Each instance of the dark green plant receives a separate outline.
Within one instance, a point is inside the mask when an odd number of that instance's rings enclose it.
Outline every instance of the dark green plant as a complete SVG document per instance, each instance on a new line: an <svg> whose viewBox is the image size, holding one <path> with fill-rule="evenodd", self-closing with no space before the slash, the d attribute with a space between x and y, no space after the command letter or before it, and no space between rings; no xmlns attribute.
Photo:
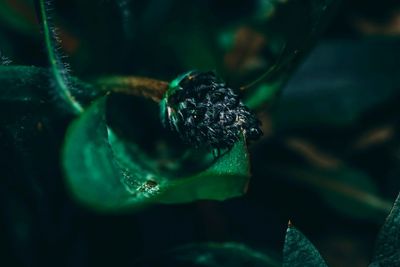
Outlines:
<svg viewBox="0 0 400 267"><path fill-rule="evenodd" d="M113 40L112 48L116 54L124 42L133 47L130 69L111 68L117 75L93 61L97 54L86 47L92 37L82 38L83 48L72 59L80 78L74 76L65 62L54 21L50 17L50 1L33 0L43 36L48 68L31 66L12 65L6 56L0 55L0 142L4 147L4 163L8 177L20 172L30 182L18 184L16 188L34 194L40 201L40 207L53 202L57 211L65 188L69 196L88 213L128 215L138 216L160 204L180 204L206 200L223 201L242 196L253 186L252 193L264 196L260 206L268 202L279 203L285 198L292 202L293 195L275 190L272 180L290 184L291 192L316 193L333 214L362 221L381 222L391 207L391 195L378 189L378 184L357 160L357 153L377 139L381 127L389 140L398 125L377 119L377 136L358 136L358 120L389 113L391 118L398 114L390 110L397 104L378 106L397 94L393 87L398 81L389 76L397 71L392 65L381 72L368 69L373 63L357 62L366 67L365 81L372 72L381 78L379 100L372 94L359 102L359 92L350 85L353 98L340 92L324 94L303 93L280 99L281 90L297 65L321 34L339 2L334 0L264 1L254 17L243 10L243 17L226 10L227 16L220 21L210 13L203 26L187 32L182 22L190 21L195 25L200 18L184 12L172 23L156 34L152 31L154 16L162 18L162 14L143 11L143 18L136 13L124 12L131 1L115 1L116 12L121 12L119 39ZM281 262L274 254L255 251L237 242L193 244L167 251L157 259L142 259L135 263L142 266L328 266L319 252L301 232L289 223ZM371 266L399 266L399 202L398 198L379 235ZM0 16L5 25L31 36L34 27L23 19L15 19L13 10L6 2L0 2ZM261 43L249 56L245 52L252 47L242 47L237 35L250 42L246 45ZM195 75L201 82L185 92L182 80L187 86ZM126 55L111 59L104 55L104 62L117 65ZM177 1L164 1L165 9L177 10ZM218 73L228 85L218 79L210 72L191 72L194 68ZM328 139L313 133L315 126L318 132L329 131ZM255 165L255 185L251 182L251 164ZM161 52L154 48L157 43L169 46ZM15 225L16 233L24 233L24 225ZM191 4L179 3L179 10L187 10ZM266 136L255 143L261 132L259 120ZM77 5L93 8L91 3L77 1ZM138 22L147 25L143 32L134 25ZM215 119L220 112L228 110L221 120ZM6 169L10 162L18 162L14 169ZM51 192L52 198L44 199L44 192ZM18 200L13 206L19 217ZM328 110L341 105L337 113ZM301 79L298 86L309 87ZM315 137L316 146L307 139ZM353 99L350 109L345 103ZM363 89L368 88L369 82L364 82ZM296 28L287 21L296 21ZM344 67L339 65L331 74ZM180 72L186 75L175 78Z"/></svg>
<svg viewBox="0 0 400 267"><path fill-rule="evenodd" d="M399 221L400 217L400 194L396 200L387 218L378 235L370 267L377 266L385 267L386 266L398 266L400 263L400 254L399 256L400 246L399 238L400 232L400 225ZM293 267L300 266L315 266L317 267L328 266L323 259L317 250L304 235L293 226L289 225L286 236L285 245L283 252L283 266Z"/></svg>
<svg viewBox="0 0 400 267"><path fill-rule="evenodd" d="M119 210L134 209L150 203L178 203L204 199L225 200L245 193L250 175L246 140L239 137L241 131L247 137L257 137L260 133L255 119L248 116L239 116L240 126L236 126L231 137L221 133L219 138L229 139L229 149L216 158L209 152L209 146L197 143L203 149L195 149L185 146L167 131L162 130L159 118L154 117L154 111L160 98L167 89L168 83L152 79L137 77L116 77L102 78L90 83L85 83L70 75L68 66L62 60L59 50L57 30L49 18L48 11L51 2L40 0L34 2L43 33L49 64L49 71L33 67L3 66L2 71L4 79L18 78L26 80L22 86L15 86L22 98L26 99L31 95L47 94L43 102L50 105L55 117L58 113L76 117L67 132L62 152L62 162L67 184L73 195L80 201L98 210L115 212ZM129 120L120 115L117 106L129 104L117 96L122 94L127 95L134 107L133 113L140 114L145 108L149 113L149 118L154 121L149 127L160 134L153 137L153 147L158 146L160 142L167 146L163 151L154 152L143 149L141 138L150 128L137 130L133 135L125 136L135 125L125 125L139 123L139 119ZM294 60L294 55L288 46L292 43L288 42L275 65L271 65L267 73L284 73L288 64ZM20 87L38 83L40 79L35 73L48 77L48 93L44 87L42 92L24 92ZM321 1L320 11L324 12L335 1ZM257 98L265 103L273 96L268 88L261 89L269 97ZM317 12L311 23L323 25L321 14ZM247 92L260 84L260 78L250 86L245 86ZM250 115L250 111L241 103L240 112ZM145 97L141 104L136 104L139 96ZM315 35L313 31L307 41L311 43ZM246 93L245 101L252 96ZM2 98L12 97L3 93ZM251 121L242 122L242 117ZM307 47L305 42L299 49ZM273 77L266 74L267 80ZM154 103L144 99L153 99ZM215 145L221 141L214 140ZM201 130L197 135L202 135Z"/></svg>

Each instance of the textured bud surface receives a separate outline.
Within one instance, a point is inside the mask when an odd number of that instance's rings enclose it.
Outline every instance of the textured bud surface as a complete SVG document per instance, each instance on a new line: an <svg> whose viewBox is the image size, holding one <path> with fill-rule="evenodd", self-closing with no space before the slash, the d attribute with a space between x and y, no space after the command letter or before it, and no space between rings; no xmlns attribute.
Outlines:
<svg viewBox="0 0 400 267"><path fill-rule="evenodd" d="M180 76L171 83L170 87L161 103L161 108L162 118L165 126L169 125L172 130L177 132L184 142L198 147L205 146L214 149L220 149L231 148L236 141L238 140L242 133L246 139L254 140L260 137L262 134L259 121L255 116L242 102L237 94L222 81L212 72L205 72L191 71Z"/></svg>

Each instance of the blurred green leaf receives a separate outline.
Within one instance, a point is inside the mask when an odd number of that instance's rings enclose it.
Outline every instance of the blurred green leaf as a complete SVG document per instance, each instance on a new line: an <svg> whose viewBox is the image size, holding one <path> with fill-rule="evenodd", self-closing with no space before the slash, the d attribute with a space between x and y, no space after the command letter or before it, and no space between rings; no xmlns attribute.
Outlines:
<svg viewBox="0 0 400 267"><path fill-rule="evenodd" d="M327 265L321 256L318 251L314 246L301 232L291 225L288 225L283 252L283 267L327 267Z"/></svg>
<svg viewBox="0 0 400 267"><path fill-rule="evenodd" d="M189 266L194 267L277 267L282 265L279 262L263 253L251 249L241 244L233 243L207 243L205 244L198 244L188 245L172 250L157 257L153 257L140 261L137 266L168 267L185 267Z"/></svg>
<svg viewBox="0 0 400 267"><path fill-rule="evenodd" d="M245 143L239 140L234 147L215 161L212 165L196 174L184 177L173 177L157 168L158 163L150 158L136 145L120 139L106 123L106 98L101 98L93 103L82 116L73 123L67 134L63 156L63 160L67 181L73 194L82 202L98 210L113 211L137 208L150 203L178 203L204 199L222 200L241 195L245 192L249 176L249 161Z"/></svg>
<svg viewBox="0 0 400 267"><path fill-rule="evenodd" d="M390 210L390 202L383 199L379 195L377 186L368 175L360 171L346 167L342 167L337 169L316 169L290 168L282 172L287 174L288 178L297 182L308 185L319 193L329 205L345 215L357 218L368 219L380 222Z"/></svg>
<svg viewBox="0 0 400 267"><path fill-rule="evenodd" d="M398 48L400 43L398 39L386 39L373 38L369 39L323 41L312 51L310 55L289 80L281 96L277 102L274 112L274 123L279 130L286 130L310 128L314 131L315 127L326 126L346 126L355 122L362 114L387 101L399 92L400 76L399 78L400 67L398 63L400 59L400 54Z"/></svg>
<svg viewBox="0 0 400 267"><path fill-rule="evenodd" d="M366 174L360 171L348 168L342 168L337 170L321 172L317 175L321 180L321 184L327 185L323 188L320 188L319 192L331 207L336 209L347 216L364 219L372 219L380 222L389 211L391 202L381 199L377 184Z"/></svg>
<svg viewBox="0 0 400 267"><path fill-rule="evenodd" d="M400 194L394 203L393 207L382 228L378 236L372 262L374 262L369 266L382 266L380 267L389 266L400 266Z"/></svg>
<svg viewBox="0 0 400 267"><path fill-rule="evenodd" d="M264 9L260 8L257 18L253 23L255 29L261 29L265 35L267 47L274 56L268 60L264 55L263 61L269 60L268 64L263 73L258 70L258 78L253 78L254 81L246 86L245 99L246 103L253 109L261 108L264 105L274 99L284 86L291 73L303 57L314 44L332 17L340 1L334 0L311 0L307 1L264 1ZM263 28L260 27L261 23L265 23ZM295 22L296 27L293 26Z"/></svg>
<svg viewBox="0 0 400 267"><path fill-rule="evenodd" d="M0 1L0 20L2 23L2 27L6 26L12 28L15 30L27 35L34 36L37 32L37 28L33 10L33 6L32 1L18 0L20 1Z"/></svg>

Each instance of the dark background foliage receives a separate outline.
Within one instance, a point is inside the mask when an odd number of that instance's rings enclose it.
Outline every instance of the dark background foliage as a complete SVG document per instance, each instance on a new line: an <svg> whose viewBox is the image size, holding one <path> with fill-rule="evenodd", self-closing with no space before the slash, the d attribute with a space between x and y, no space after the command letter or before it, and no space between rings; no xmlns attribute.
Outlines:
<svg viewBox="0 0 400 267"><path fill-rule="evenodd" d="M0 183L0 249L3 266L134 266L138 258L151 257L177 246L200 242L238 242L268 253L279 260L289 219L312 240L330 266L368 266L376 234L400 188L399 171L399 119L400 23L400 4L396 1L348 0L341 4L323 34L319 35L318 42L305 55L277 99L259 114L266 136L250 147L252 176L247 194L224 202L206 201L175 205L155 205L132 214L100 214L83 207L71 198L64 184L59 155L67 126L72 119L70 115L54 112L56 106L48 104L27 106L17 101L3 101L0 110L0 162L2 173ZM91 1L54 1L52 15L62 41L60 49L67 55L73 75L87 81L109 74L143 75L171 81L178 73L194 68L218 70L233 86L243 85L243 81L252 81L271 65L280 50L280 31L295 32L309 24L300 24L302 8L287 13L284 22L264 31L262 20L250 23L246 20L255 13L261 1L189 1L154 0L150 1ZM46 52L31 2L22 0L0 0L0 51L4 64L9 58L13 65L47 66ZM245 55L240 61L231 50L232 33L245 24L276 39L262 40L254 55ZM48 83L46 74L39 74L39 81L30 84L27 76L25 86L36 93L31 97L56 98L42 86ZM259 40L249 30L245 30L245 40ZM292 43L300 42L304 36L291 34ZM218 36L221 45L210 42ZM250 57L252 63L243 63ZM284 73L293 73L289 67ZM252 48L247 43L246 52Z"/></svg>

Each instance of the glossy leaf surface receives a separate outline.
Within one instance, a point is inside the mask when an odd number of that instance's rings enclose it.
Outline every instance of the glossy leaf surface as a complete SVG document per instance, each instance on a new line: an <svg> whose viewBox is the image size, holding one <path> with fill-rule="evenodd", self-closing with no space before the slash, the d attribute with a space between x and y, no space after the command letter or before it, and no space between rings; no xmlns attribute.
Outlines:
<svg viewBox="0 0 400 267"><path fill-rule="evenodd" d="M113 211L118 210L136 208L151 203L179 203L202 199L223 200L232 197L242 195L245 191L249 175L249 167L248 156L244 142L240 141L229 151L212 161L211 165L204 169L184 177L175 177L170 173L160 170L158 161L147 154L140 147L140 143L136 144L122 139L106 124L106 99L102 98L93 103L87 111L73 123L68 132L64 150L64 166L67 180L74 195L84 203L96 209ZM175 174L181 172L178 168ZM213 155L207 155L210 159ZM136 122L139 128L140 123Z"/></svg>

